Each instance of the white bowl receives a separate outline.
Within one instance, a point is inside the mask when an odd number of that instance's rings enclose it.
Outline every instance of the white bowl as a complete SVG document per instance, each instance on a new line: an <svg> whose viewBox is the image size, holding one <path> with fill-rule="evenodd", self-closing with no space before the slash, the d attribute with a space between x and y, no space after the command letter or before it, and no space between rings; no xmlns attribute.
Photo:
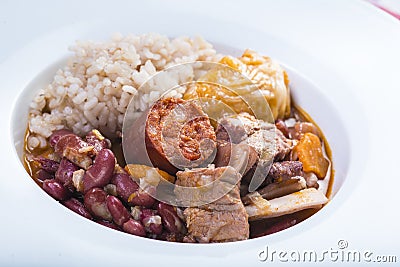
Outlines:
<svg viewBox="0 0 400 267"><path fill-rule="evenodd" d="M243 11L256 3L228 3L220 4L200 2L195 9L174 1L174 9L166 9L172 2L143 2L139 10L132 4L118 11L118 16L111 16L106 2L97 4L95 13L90 4L79 3L86 12L75 12L74 5L62 7L76 16L52 12L46 14L58 14L54 29L49 22L45 32L36 31L37 38L29 42L0 66L6 101L0 107L4 115L0 120L11 127L11 134L0 140L5 153L0 154L5 174L0 189L0 206L5 217L0 232L2 236L0 264L4 265L35 266L70 266L95 264L99 266L119 265L123 266L160 264L167 265L255 265L260 263L256 255L267 245L277 250L332 248L341 237L348 239L353 247L375 249L398 248L398 230L391 212L382 212L377 216L371 216L371 206L375 211L386 205L387 211L396 209L396 201L385 201L395 195L398 181L391 179L393 186L375 190L375 179L382 171L373 164L382 155L390 155L386 169L391 175L397 171L394 152L385 154L382 144L390 146L389 140L381 137L381 130L372 126L378 119L387 125L394 120L397 90L388 78L395 77L395 62L400 60L396 51L400 43L397 24L358 1L340 1L322 4L317 1L287 1L267 1L249 13ZM240 242L200 245L168 243L133 236L112 230L82 218L55 201L36 185L23 168L21 160L23 135L26 128L28 105L37 89L47 83L65 58L68 45L79 39L105 39L116 31L125 33L158 32L171 36L200 34L210 41L238 49L251 48L278 60L288 69L296 101L310 114L323 130L332 149L336 174L331 202L319 212L303 222L277 234ZM24 15L29 19L21 21L25 28L31 24L39 30L42 26L29 16L29 7ZM376 228L383 220L386 226L379 232ZM377 194L373 202L368 199L373 191ZM13 100L12 117L8 117ZM366 58L372 62L361 64ZM381 94L375 93L378 86Z"/></svg>
<svg viewBox="0 0 400 267"><path fill-rule="evenodd" d="M322 129L332 149L333 163L334 169L337 170L334 180L331 197L331 201L335 201L335 196L345 181L349 165L350 146L348 137L340 115L335 107L321 89L292 68L283 63L288 73L294 101L308 113ZM51 83L56 71L66 65L66 59L63 53L59 57L55 58L53 62L43 69L37 70L37 74L24 89L19 96L13 108L11 130L15 147L15 151L20 159L20 167L23 168L24 161L23 156L24 136L26 131L29 107L34 96L40 88L44 88L47 84ZM220 53L239 54L245 48L234 47L224 44L219 43L216 47ZM66 212L69 216L76 217L73 222L92 225L93 223L78 215L69 211L60 204L57 208L60 212ZM154 242L158 243L162 246L164 242L160 241L153 241L145 240L115 231L110 231L115 235L114 240L119 238L123 235L138 242ZM97 231L96 236L99 236L110 230L105 227L96 227ZM44 200L55 202L44 191L38 193ZM37 186L30 176L25 174L26 182L33 186ZM308 220L300 223L302 227L308 228ZM180 246L194 247L194 244L181 244ZM70 223L66 222L64 227L74 227ZM318 214L319 222L326 219ZM292 235L296 234L295 230L291 229ZM219 244L218 247L223 247L227 244ZM246 243L246 241L242 241L238 243ZM208 40L212 42L215 40Z"/></svg>

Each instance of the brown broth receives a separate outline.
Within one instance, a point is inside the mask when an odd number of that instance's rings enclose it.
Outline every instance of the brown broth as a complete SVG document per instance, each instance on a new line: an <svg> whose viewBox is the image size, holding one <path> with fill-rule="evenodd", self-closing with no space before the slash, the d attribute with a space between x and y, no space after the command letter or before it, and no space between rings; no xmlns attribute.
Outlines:
<svg viewBox="0 0 400 267"><path fill-rule="evenodd" d="M44 148L39 148L32 150L30 150L28 146L27 141L30 135L31 134L29 130L27 129L25 133L24 140L24 152L23 157L24 167L25 169L28 173L38 185L41 185L41 181L37 179L37 175L36 174L40 168L40 166L38 162L33 159L41 156L47 158L50 154L54 154L54 150L49 145Z"/></svg>

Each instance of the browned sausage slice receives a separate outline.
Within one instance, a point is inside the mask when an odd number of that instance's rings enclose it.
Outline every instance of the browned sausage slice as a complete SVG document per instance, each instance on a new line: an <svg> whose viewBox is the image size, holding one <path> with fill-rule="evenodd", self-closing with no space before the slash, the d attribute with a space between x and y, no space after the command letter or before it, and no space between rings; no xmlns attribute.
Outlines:
<svg viewBox="0 0 400 267"><path fill-rule="evenodd" d="M181 99L173 98L166 98L158 101L152 106L147 116L145 131L145 140L147 152L151 161L154 166L171 173L175 173L178 169L182 169L186 167L194 167L203 166L207 163L210 163L210 157L215 154L216 146L216 138L214 130L207 116L202 110L199 104L194 101L185 101Z"/></svg>

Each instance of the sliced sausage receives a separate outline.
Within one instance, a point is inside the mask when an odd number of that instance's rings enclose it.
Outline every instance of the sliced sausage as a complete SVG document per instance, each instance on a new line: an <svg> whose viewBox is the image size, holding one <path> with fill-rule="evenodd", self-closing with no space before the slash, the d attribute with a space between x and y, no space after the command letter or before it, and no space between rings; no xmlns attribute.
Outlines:
<svg viewBox="0 0 400 267"><path fill-rule="evenodd" d="M141 132L140 128L137 124L145 123L144 132L144 137L141 138L139 133L128 138L133 140L125 140L125 143L133 143L131 150L136 163L148 165L143 158L143 152L139 148L145 141L145 150L152 165L170 173L175 174L178 169L183 169L187 167L194 167L205 166L211 162L216 152L216 138L214 130L207 116L202 110L200 106L194 100L186 101L176 98L167 98L159 100L145 113L137 121L136 125L133 125L132 131Z"/></svg>

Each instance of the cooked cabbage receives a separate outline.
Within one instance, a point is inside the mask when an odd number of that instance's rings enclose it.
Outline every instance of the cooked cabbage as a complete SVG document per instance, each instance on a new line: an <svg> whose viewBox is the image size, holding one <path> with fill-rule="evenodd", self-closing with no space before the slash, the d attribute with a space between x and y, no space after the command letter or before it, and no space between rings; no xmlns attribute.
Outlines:
<svg viewBox="0 0 400 267"><path fill-rule="evenodd" d="M268 102L271 110L275 119L282 118L289 115L290 111L290 92L288 84L289 82L287 74L281 66L266 56L262 56L251 50L247 49L241 57L237 59L229 56L222 58L220 62L240 71L243 74L248 77L251 81L257 85Z"/></svg>
<svg viewBox="0 0 400 267"><path fill-rule="evenodd" d="M195 86L191 86L184 96L184 99L190 99L203 97L221 101L230 107L235 113L246 112L266 121L274 120L288 116L290 112L290 93L288 85L289 81L286 73L280 65L273 61L268 57L262 56L251 50L246 50L241 57L237 58L226 56L218 62L231 68L221 67L208 71L199 81ZM265 107L268 102L273 118L271 118L270 113Z"/></svg>

